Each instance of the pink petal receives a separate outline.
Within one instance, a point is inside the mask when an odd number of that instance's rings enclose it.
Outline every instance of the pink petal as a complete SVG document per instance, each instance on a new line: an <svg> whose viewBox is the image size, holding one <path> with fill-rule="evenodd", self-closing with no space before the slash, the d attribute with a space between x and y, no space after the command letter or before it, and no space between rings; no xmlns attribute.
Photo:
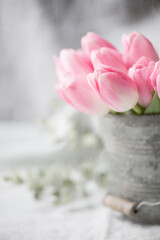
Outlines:
<svg viewBox="0 0 160 240"><path fill-rule="evenodd" d="M119 70L125 73L127 73L127 69L122 59L122 55L117 51L109 48L104 47L98 50L92 51L91 56L91 60L94 67L95 68L96 68L103 64L114 68Z"/></svg>
<svg viewBox="0 0 160 240"><path fill-rule="evenodd" d="M157 88L157 92L160 99L160 76L159 74L156 80Z"/></svg>
<svg viewBox="0 0 160 240"><path fill-rule="evenodd" d="M70 98L69 100L65 93L65 91L62 86L61 84L57 83L56 86L56 90L60 98L64 100L65 102L69 104L73 107L76 108L74 104L70 101Z"/></svg>
<svg viewBox="0 0 160 240"><path fill-rule="evenodd" d="M88 33L83 37L82 37L81 41L81 45L82 49L87 56L90 56L91 52L94 50L100 49L102 47L106 47L117 50L116 49L112 44L98 35L94 33L90 32Z"/></svg>
<svg viewBox="0 0 160 240"><path fill-rule="evenodd" d="M151 81L154 91L157 91L157 87L156 80L158 76L160 73L160 61L156 62L156 63L153 70L151 75L150 76Z"/></svg>
<svg viewBox="0 0 160 240"><path fill-rule="evenodd" d="M148 66L151 61L151 59L144 56L142 56L142 57L138 59L138 60L134 66L136 66L136 70L137 69L145 67L149 67Z"/></svg>
<svg viewBox="0 0 160 240"><path fill-rule="evenodd" d="M153 96L152 90L149 78L148 69L147 67L142 68L144 69L140 69L135 72L134 75L133 79L136 84L139 93L139 97L138 102L141 106L146 107L149 105L152 100Z"/></svg>
<svg viewBox="0 0 160 240"><path fill-rule="evenodd" d="M88 73L87 79L89 84L95 92L99 91L99 87L94 73L90 73L89 75Z"/></svg>
<svg viewBox="0 0 160 240"><path fill-rule="evenodd" d="M103 115L107 113L108 113L109 109L100 99L93 91L89 85L88 85L87 81L77 76L68 87L59 84L57 89L60 97L65 101L74 107L78 110L86 114L97 115Z"/></svg>
<svg viewBox="0 0 160 240"><path fill-rule="evenodd" d="M109 107L115 111L120 112L122 112L127 111L135 106L138 100L138 93L136 87L130 78L122 74L118 74L115 72L109 72L100 75L98 80L100 92L101 96L103 100Z"/></svg>
<svg viewBox="0 0 160 240"><path fill-rule="evenodd" d="M91 62L88 61L88 58L87 58L78 51L76 51L72 49L62 49L60 53L60 61L62 65L66 72L72 73L73 74L86 76L85 75L91 72L93 72L93 68Z"/></svg>
<svg viewBox="0 0 160 240"><path fill-rule="evenodd" d="M143 56L144 56L151 59L151 60L156 61L158 60L158 57L156 52L153 46L150 41L141 34L137 32L135 32L127 36L128 35L124 35L122 40L123 48L123 57L124 61L127 65L129 67L136 63L139 58Z"/></svg>

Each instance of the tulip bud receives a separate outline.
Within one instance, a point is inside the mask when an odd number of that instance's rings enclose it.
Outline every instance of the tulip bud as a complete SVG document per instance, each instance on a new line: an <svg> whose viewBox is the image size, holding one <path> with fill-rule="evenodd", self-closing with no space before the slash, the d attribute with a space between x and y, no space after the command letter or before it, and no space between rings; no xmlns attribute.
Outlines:
<svg viewBox="0 0 160 240"><path fill-rule="evenodd" d="M160 96L160 61L159 61L155 63L152 73L150 76L152 86L155 92L157 91L159 98Z"/></svg>
<svg viewBox="0 0 160 240"><path fill-rule="evenodd" d="M56 88L57 91L60 97L69 104L78 110L86 114L93 115L103 115L109 112L109 109L100 99L94 92L85 79L79 76L75 76L70 83L65 85L64 82L62 84L61 82L57 83Z"/></svg>
<svg viewBox="0 0 160 240"><path fill-rule="evenodd" d="M88 81L91 86L94 90L98 96L100 96L104 103L111 109L118 112L124 112L129 110L134 107L137 103L139 97L136 85L133 83L131 78L130 78L125 74L119 71L112 68L106 67L104 67L99 69L95 70L95 72L88 75Z"/></svg>
<svg viewBox="0 0 160 240"><path fill-rule="evenodd" d="M97 50L103 47L111 48L112 49L116 50L116 48L109 42L102 38L98 35L94 33L90 32L88 33L86 34L88 35L83 36L81 40L81 46L84 53L89 57L90 57L90 55L93 50Z"/></svg>
<svg viewBox="0 0 160 240"><path fill-rule="evenodd" d="M151 83L150 76L153 70L154 64L154 62L149 59L145 57L141 57L137 62L131 69L130 67L128 74L132 79L136 85L139 93L139 97L138 102L141 106L146 107L149 105L152 100L153 96L152 90L153 90L152 84Z"/></svg>
<svg viewBox="0 0 160 240"><path fill-rule="evenodd" d="M116 50L115 50L108 48L104 47L98 50L92 51L91 56L91 61L94 67L95 68L100 67L98 66L105 65L114 68L121 71L125 73L127 73L127 69L122 59L122 55Z"/></svg>
<svg viewBox="0 0 160 240"><path fill-rule="evenodd" d="M123 53L123 59L128 68L129 67L130 67L134 64L143 56L149 58L150 60L157 61L158 59L157 53L156 52L153 46L150 41L141 34L137 32L135 32L128 35L123 35L122 41Z"/></svg>
<svg viewBox="0 0 160 240"><path fill-rule="evenodd" d="M84 113L88 114L92 114L103 115L107 113L108 113L109 109L94 92L92 88L89 85L87 79L87 74L93 72L92 64L81 54L77 51L75 51L70 49L68 50L63 50L60 54L60 58L55 59L56 69L57 74L59 79L59 81L56 86L56 89L60 97L69 104L78 110Z"/></svg>
<svg viewBox="0 0 160 240"><path fill-rule="evenodd" d="M60 53L60 57L59 59L64 68L66 72L79 75L85 75L93 71L93 68L91 62L89 62L87 58L82 54L78 51L76 51L72 49L62 49Z"/></svg>

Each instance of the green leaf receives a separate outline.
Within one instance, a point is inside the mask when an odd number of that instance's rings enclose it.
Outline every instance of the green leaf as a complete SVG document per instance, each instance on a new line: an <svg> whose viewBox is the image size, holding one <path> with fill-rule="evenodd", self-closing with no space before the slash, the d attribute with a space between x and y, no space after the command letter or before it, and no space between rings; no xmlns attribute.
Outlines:
<svg viewBox="0 0 160 240"><path fill-rule="evenodd" d="M158 96L157 91L154 95L154 96L149 106L146 108L144 113L147 114L159 114L160 112L160 100Z"/></svg>

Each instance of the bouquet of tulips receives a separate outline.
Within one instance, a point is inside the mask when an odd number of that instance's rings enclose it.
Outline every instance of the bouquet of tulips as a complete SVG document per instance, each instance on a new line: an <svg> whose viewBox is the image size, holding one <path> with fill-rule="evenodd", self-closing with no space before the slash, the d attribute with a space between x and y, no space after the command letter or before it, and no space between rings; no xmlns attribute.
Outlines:
<svg viewBox="0 0 160 240"><path fill-rule="evenodd" d="M153 46L149 40L140 33L134 32L128 35L123 35L122 40L122 54L111 43L94 33L89 32L86 36L82 37L81 42L81 49L77 50L69 49L62 49L59 58L55 57L56 71L59 81L56 85L56 89L60 97L69 104L78 110L86 114L103 115L110 112L116 114L160 114L160 61L158 60L158 56Z"/></svg>

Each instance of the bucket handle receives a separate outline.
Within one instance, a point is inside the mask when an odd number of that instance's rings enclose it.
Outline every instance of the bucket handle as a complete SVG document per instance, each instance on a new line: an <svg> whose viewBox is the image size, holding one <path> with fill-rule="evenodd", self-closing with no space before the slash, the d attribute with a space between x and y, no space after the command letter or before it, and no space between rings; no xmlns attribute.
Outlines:
<svg viewBox="0 0 160 240"><path fill-rule="evenodd" d="M138 202L130 201L126 199L119 197L108 194L106 194L103 199L102 202L104 205L109 207L113 209L114 210L118 211L129 217L130 217L138 213L141 207L146 206L154 207L156 206L160 206L160 201L158 202L150 202L144 201Z"/></svg>

